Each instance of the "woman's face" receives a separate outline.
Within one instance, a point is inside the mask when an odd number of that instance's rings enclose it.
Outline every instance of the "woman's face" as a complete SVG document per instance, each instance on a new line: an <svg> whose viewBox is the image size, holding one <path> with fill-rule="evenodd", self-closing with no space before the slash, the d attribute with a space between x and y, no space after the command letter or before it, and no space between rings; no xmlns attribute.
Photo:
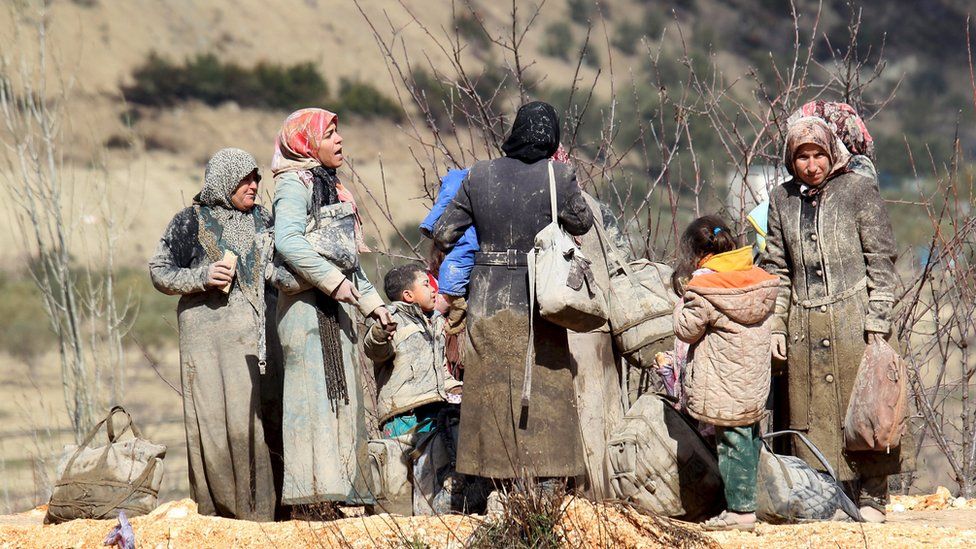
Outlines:
<svg viewBox="0 0 976 549"><path fill-rule="evenodd" d="M331 168L337 168L341 166L343 162L342 147L342 138L338 131L336 124L330 124L326 130L324 135L319 145L317 153L318 158L324 167Z"/></svg>
<svg viewBox="0 0 976 549"><path fill-rule="evenodd" d="M831 160L828 154L823 148L816 144L808 143L800 146L794 156L794 172L802 181L808 185L815 186L822 184L825 180L829 172Z"/></svg>
<svg viewBox="0 0 976 549"><path fill-rule="evenodd" d="M246 212L251 210L254 207L259 184L261 178L256 169L242 179L231 195L230 199L232 204L235 209Z"/></svg>

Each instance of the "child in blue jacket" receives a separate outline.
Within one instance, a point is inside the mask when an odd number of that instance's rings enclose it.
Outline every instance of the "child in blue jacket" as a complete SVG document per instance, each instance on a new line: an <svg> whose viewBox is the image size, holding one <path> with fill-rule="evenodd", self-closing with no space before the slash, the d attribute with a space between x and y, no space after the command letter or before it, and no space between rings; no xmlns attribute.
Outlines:
<svg viewBox="0 0 976 549"><path fill-rule="evenodd" d="M476 252L480 250L474 226L470 226L446 256L441 264L438 274L438 292L448 297L449 301L455 298L465 296L471 273L474 267ZM420 232L430 239L434 225L454 198L468 173L468 169L452 169L441 179L441 186L435 202L430 212L420 225Z"/></svg>

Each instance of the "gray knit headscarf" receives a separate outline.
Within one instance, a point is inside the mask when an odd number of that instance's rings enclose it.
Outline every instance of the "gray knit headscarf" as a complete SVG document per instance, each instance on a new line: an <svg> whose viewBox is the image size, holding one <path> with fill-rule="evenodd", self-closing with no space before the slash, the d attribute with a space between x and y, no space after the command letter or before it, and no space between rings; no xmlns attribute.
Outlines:
<svg viewBox="0 0 976 549"><path fill-rule="evenodd" d="M230 198L240 182L249 174L258 168L256 160L250 153L238 148L225 148L216 152L208 162L205 173L203 187L197 198L198 203L209 206L221 206L227 208L233 208Z"/></svg>
<svg viewBox="0 0 976 549"><path fill-rule="evenodd" d="M254 243L255 232L252 211L244 212L238 210L231 204L231 196L241 181L249 174L258 168L256 160L250 153L238 148L224 148L215 153L208 162L205 173L203 187L200 193L194 198L194 202L203 206L208 206L223 228L221 240L239 256L244 256Z"/></svg>

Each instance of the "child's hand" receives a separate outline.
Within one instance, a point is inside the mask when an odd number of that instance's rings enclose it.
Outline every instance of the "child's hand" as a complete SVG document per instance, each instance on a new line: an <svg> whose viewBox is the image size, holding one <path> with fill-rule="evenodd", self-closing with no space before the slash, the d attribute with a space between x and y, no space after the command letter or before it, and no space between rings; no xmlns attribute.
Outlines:
<svg viewBox="0 0 976 549"><path fill-rule="evenodd" d="M372 339L379 342L389 341L392 337L393 333L388 330L379 322L375 322L372 326L370 330Z"/></svg>
<svg viewBox="0 0 976 549"><path fill-rule="evenodd" d="M449 395L462 395L463 388L462 386L458 386L452 388L447 391Z"/></svg>

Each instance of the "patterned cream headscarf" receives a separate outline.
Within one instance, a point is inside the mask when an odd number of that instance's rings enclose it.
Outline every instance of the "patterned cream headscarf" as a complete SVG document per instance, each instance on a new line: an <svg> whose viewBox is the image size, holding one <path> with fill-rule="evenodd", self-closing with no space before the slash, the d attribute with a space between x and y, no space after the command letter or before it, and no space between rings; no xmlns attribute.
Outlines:
<svg viewBox="0 0 976 549"><path fill-rule="evenodd" d="M793 120L788 127L784 155L784 163L789 174L795 177L794 168L794 161L796 153L801 146L807 144L813 144L822 148L830 158L831 166L827 176L828 179L844 170L851 157L850 152L830 129L826 122L820 118L812 116L807 116Z"/></svg>

